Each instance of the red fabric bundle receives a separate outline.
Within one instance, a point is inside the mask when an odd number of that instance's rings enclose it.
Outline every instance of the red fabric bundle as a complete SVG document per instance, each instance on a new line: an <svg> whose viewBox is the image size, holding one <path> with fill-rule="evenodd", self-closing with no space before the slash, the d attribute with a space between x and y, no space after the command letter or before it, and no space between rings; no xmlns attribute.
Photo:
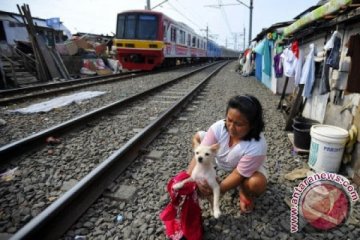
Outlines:
<svg viewBox="0 0 360 240"><path fill-rule="evenodd" d="M171 199L170 203L167 206L160 214L160 218L164 224L166 229L166 236L173 240L178 240L184 237L188 240L198 240L202 239L203 231L202 224L201 209L199 203L198 196L196 190L197 187L195 182L189 182L184 185L182 189L176 190L172 189L173 184L181 181L191 176L184 171L174 177L168 182L167 189Z"/></svg>
<svg viewBox="0 0 360 240"><path fill-rule="evenodd" d="M293 42L291 46L291 49L294 54L298 60L299 56L299 49L298 42L297 40Z"/></svg>

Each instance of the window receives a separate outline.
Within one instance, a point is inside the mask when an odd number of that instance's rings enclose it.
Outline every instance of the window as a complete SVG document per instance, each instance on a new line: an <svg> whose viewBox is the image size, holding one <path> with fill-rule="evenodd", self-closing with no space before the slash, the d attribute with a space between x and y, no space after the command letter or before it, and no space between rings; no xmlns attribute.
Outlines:
<svg viewBox="0 0 360 240"><path fill-rule="evenodd" d="M171 28L171 42L176 42L176 28L172 27Z"/></svg>
<svg viewBox="0 0 360 240"><path fill-rule="evenodd" d="M192 39L192 47L195 47L196 45L196 37L193 36Z"/></svg>
<svg viewBox="0 0 360 240"><path fill-rule="evenodd" d="M116 37L120 39L135 39L156 40L157 38L157 16L153 15L135 14L128 14L124 15L119 13L117 23L117 32Z"/></svg>
<svg viewBox="0 0 360 240"><path fill-rule="evenodd" d="M188 34L187 41L187 46L191 46L191 36L192 35Z"/></svg>
<svg viewBox="0 0 360 240"><path fill-rule="evenodd" d="M136 28L136 16L134 15L128 15L126 19L125 26L124 38L127 39L133 39L135 38Z"/></svg>
<svg viewBox="0 0 360 240"><path fill-rule="evenodd" d="M156 16L152 15L139 15L138 28L137 35L137 39L154 40L156 40L157 36L157 21Z"/></svg>
<svg viewBox="0 0 360 240"><path fill-rule="evenodd" d="M180 30L180 44L186 45L185 44L185 32L182 30Z"/></svg>

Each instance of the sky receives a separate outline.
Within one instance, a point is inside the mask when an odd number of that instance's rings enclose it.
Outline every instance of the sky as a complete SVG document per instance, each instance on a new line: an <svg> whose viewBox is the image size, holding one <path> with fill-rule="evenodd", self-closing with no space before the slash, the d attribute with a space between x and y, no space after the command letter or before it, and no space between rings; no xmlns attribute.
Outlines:
<svg viewBox="0 0 360 240"><path fill-rule="evenodd" d="M237 0L169 0L162 4L163 0L150 0L152 8L159 4L162 5L152 10L162 12L177 21L183 22L192 28L198 33L204 36L207 34L205 30L208 25L210 37L220 44L235 49L243 49L244 45L244 30L245 32L245 45L248 45L249 31L249 8L243 5L239 4ZM0 0L0 10L5 11L19 13L15 4L23 5L28 3L33 17L45 18L59 17L65 26L73 33L80 32L109 35L115 34L117 13L128 10L139 9L144 9L147 1L145 0L19 0ZM262 30L278 22L289 21L308 8L317 4L320 0L253 0L253 14L252 39ZM244 4L249 6L251 0L241 0ZM219 3L228 6L217 7Z"/></svg>

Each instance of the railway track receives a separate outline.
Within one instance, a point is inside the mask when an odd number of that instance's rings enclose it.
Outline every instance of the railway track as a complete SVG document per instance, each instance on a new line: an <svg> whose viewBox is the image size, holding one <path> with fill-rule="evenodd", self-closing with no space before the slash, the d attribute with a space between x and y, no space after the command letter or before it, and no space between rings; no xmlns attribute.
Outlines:
<svg viewBox="0 0 360 240"><path fill-rule="evenodd" d="M0 106L18 103L28 99L41 98L75 90L88 87L93 86L111 83L140 77L148 75L160 74L168 71L172 71L184 68L184 66L180 66L166 69L161 69L150 72L146 71L134 71L103 76L98 76L59 82L52 83L42 84L21 88L6 90L0 90Z"/></svg>
<svg viewBox="0 0 360 240"><path fill-rule="evenodd" d="M130 78L126 80L118 81L111 83L87 87L82 89L82 91L101 91L105 93L100 97L90 99L77 104L71 104L65 108L55 109L52 111L33 114L23 114L11 112L10 111L26 107L32 104L36 104L53 98L48 98L38 97L31 100L29 99L23 103L14 104L3 107L0 108L0 118L9 123L4 126L2 126L0 140L0 147L18 140L34 133L66 121L89 112L125 98L168 81L171 79L181 76L202 66L196 66L198 67L183 68L172 71L163 72L156 74L151 74L137 78ZM80 92L74 90L60 95L57 97L67 96L70 94L78 93Z"/></svg>
<svg viewBox="0 0 360 240"><path fill-rule="evenodd" d="M97 198L104 190L131 162L144 147L155 138L177 113L184 107L206 82L213 75L224 65L198 69L196 75L189 77L195 73L183 75L179 78L124 99L86 114L82 116L28 137L27 138L5 146L0 149L0 159L12 159L10 164L17 165L22 171L12 184L2 184L1 188L5 191L5 200L9 201L13 197L18 199L22 192L21 200L14 204L15 209L6 209L7 217L17 216L24 217L11 228L16 230L31 218L35 217L24 227L14 235L13 239L53 239L61 235ZM48 136L61 136L62 141L59 145L40 147ZM63 193L61 188L67 181L75 178L79 181L70 191ZM20 180L23 174L31 174L30 182L35 181L28 188L29 184ZM29 200L26 194L33 192L42 191L41 194L36 194ZM108 132L115 132L116 139L108 139ZM28 150L32 151L15 158L15 156ZM30 204L34 206L28 214ZM26 205L25 210L18 205ZM4 207L4 199L0 205ZM14 219L8 219L15 223Z"/></svg>

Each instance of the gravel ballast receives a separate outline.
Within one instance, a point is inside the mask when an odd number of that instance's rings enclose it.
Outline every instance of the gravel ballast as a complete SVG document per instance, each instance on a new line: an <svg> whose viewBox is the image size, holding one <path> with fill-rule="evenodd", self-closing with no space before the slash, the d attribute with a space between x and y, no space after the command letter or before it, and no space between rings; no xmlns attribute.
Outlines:
<svg viewBox="0 0 360 240"><path fill-rule="evenodd" d="M93 205L61 239L71 239L83 237L85 239L166 239L164 226L159 218L159 214L170 201L165 187L170 178L186 168L192 156L191 139L194 133L199 130L205 130L217 120L224 118L226 105L229 98L235 95L248 93L256 96L262 104L264 110L265 128L265 135L268 145L268 151L267 162L269 177L268 187L265 193L255 201L255 210L250 214L240 214L238 196L234 190L223 195L221 199L221 206L222 215L218 220L210 215L208 203L202 203L203 213L204 239L358 239L360 235L360 224L358 220L360 208L358 202L353 207L353 212L347 223L334 230L320 232L309 226L294 234L290 234L290 209L284 200L285 196L291 199L293 188L299 184L300 180L292 182L284 179L284 175L292 170L306 166L307 155L296 155L292 150L292 146L284 130L285 120L282 114L276 110L279 98L253 77L242 78L235 70L236 63L232 63L223 69L218 74L180 116L173 121L161 135L148 146L148 151L157 151L161 153L159 158L148 158L145 154L137 159L116 181L117 186L131 186L136 188L134 196L127 200L117 200L107 197L101 197ZM224 177L224 172L218 171L218 175Z"/></svg>

